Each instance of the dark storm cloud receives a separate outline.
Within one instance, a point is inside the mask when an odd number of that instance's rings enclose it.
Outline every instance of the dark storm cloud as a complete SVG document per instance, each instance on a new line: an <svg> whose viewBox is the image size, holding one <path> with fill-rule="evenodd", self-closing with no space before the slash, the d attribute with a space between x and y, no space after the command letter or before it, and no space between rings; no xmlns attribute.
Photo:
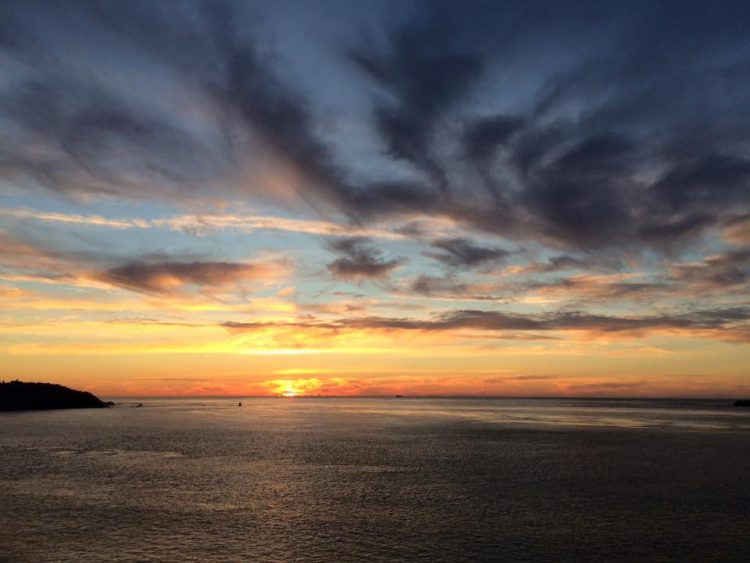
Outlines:
<svg viewBox="0 0 750 563"><path fill-rule="evenodd" d="M377 279L387 277L391 271L405 263L404 259L399 258L385 259L380 251L368 245L369 240L362 238L344 238L329 243L329 248L342 256L328 264L328 269L335 277L347 280Z"/></svg>
<svg viewBox="0 0 750 563"><path fill-rule="evenodd" d="M466 329L491 332L500 331L585 331L602 334L637 334L657 330L678 330L715 332L718 337L733 337L746 340L749 336L747 323L750 318L750 310L744 307L701 310L685 313L624 317L599 315L573 311L535 315L506 313L494 311L472 310L456 310L437 315L429 319L374 317L347 318L332 322L322 322L306 319L289 322L248 322L226 322L221 325L228 329L238 331L252 331L270 327L304 328L336 331L350 329L370 329L392 331L450 331Z"/></svg>
<svg viewBox="0 0 750 563"><path fill-rule="evenodd" d="M501 248L481 246L469 240L461 238L455 238L451 239L439 239L432 242L432 247L441 251L439 252L427 252L425 255L433 258L451 267L458 268L470 268L491 263L496 263L507 257L510 252Z"/></svg>
<svg viewBox="0 0 750 563"><path fill-rule="evenodd" d="M467 226L510 238L532 240L570 249L670 250L728 222L726 216L750 213L750 120L745 92L750 88L750 7L744 2L562 3L541 0L500 6L493 2L429 2L400 7L391 29L377 29L344 47L351 82L371 101L369 126L382 141L390 171L352 172L374 155L341 153L320 131L320 112L310 91L337 86L296 82L283 57L267 47L262 20L247 3L185 2L168 6L146 2L9 2L0 19L0 46L5 73L0 88L0 179L17 183L30 180L54 192L79 195L110 194L136 199L258 195L283 200L261 177L278 176L314 208L338 211L359 223L389 215L446 215Z"/></svg>
<svg viewBox="0 0 750 563"><path fill-rule="evenodd" d="M149 293L169 293L190 285L204 287L218 287L250 281L262 281L279 272L279 264L262 263L254 264L248 263L203 261L185 262L163 261L161 262L134 262L112 268L98 274L97 279L106 283L135 291Z"/></svg>

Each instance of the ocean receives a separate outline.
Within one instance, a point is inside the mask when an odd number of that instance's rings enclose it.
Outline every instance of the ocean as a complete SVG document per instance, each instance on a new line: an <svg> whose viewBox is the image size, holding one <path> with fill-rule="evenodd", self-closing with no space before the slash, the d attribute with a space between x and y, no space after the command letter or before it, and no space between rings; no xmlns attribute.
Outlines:
<svg viewBox="0 0 750 563"><path fill-rule="evenodd" d="M126 399L111 409L0 413L0 560L10 562L181 561L750 561L750 410L731 407L731 401L347 398L315 399L244 398L240 399Z"/></svg>

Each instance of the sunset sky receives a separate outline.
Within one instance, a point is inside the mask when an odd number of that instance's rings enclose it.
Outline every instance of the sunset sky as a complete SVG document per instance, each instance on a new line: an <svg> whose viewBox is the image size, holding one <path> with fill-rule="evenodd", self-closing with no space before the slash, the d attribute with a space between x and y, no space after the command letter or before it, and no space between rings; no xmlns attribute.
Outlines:
<svg viewBox="0 0 750 563"><path fill-rule="evenodd" d="M5 1L0 4L0 378L58 382L107 397L162 395L265 395L750 396L750 5L746 2L483 2L429 2L340 0L255 2Z"/></svg>

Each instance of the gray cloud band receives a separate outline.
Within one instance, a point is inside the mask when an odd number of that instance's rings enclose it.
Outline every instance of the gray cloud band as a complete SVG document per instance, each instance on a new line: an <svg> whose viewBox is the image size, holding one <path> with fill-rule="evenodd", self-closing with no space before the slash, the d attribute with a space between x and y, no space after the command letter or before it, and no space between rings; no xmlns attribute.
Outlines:
<svg viewBox="0 0 750 563"><path fill-rule="evenodd" d="M392 172L364 177L320 133L318 110L300 85L292 85L281 61L258 40L257 25L243 4L186 2L168 16L151 4L83 2L10 2L0 22L0 46L8 70L0 96L0 177L8 182L39 186L69 196L112 194L129 199L275 195L262 181L268 159L291 172L289 184L303 200L315 208L336 210L358 223L395 213L449 216L470 227L508 237L574 248L624 247L630 250L674 248L750 209L750 122L742 95L750 83L749 7L744 2L724 2L719 10L700 4L659 2L642 9L625 2L605 11L594 1L586 8L551 2L533 2L492 10L481 1L463 9L448 1L422 5L378 41L345 46L343 59L351 65L351 83L371 93L370 129L393 164ZM493 90L500 101L512 85L502 83L503 67L523 60L532 48L566 51L565 64L551 55L528 66L533 79L527 101L491 104ZM132 67L148 69L152 91L135 91L122 86ZM82 32L101 40L96 50L111 50L107 68L91 49L73 39ZM191 117L169 99L183 89L196 108ZM445 261L463 260L455 251L443 248ZM588 49L606 32L611 38L598 49ZM561 46L554 29L573 39ZM71 45L64 53L55 42L61 37ZM56 37L46 32L54 21L60 31ZM653 24L677 13L666 27ZM480 85L484 102L474 103Z"/></svg>

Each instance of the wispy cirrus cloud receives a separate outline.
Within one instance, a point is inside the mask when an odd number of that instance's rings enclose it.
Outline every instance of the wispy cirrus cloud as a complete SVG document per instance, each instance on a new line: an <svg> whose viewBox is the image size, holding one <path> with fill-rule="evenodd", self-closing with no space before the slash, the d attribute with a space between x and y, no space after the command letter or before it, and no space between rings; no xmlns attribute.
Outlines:
<svg viewBox="0 0 750 563"><path fill-rule="evenodd" d="M100 227L118 229L140 229L161 228L198 234L221 230L236 230L247 234L257 230L279 231L331 237L335 236L348 237L356 236L389 239L400 239L406 236L395 229L371 227L371 228L325 221L293 218L249 213L245 214L210 213L202 214L186 214L154 219L132 218L109 218L98 215L88 215L41 211L25 208L0 208L0 216L13 219L31 220L49 223Z"/></svg>
<svg viewBox="0 0 750 563"><path fill-rule="evenodd" d="M723 225L728 213L748 213L750 162L741 148L749 138L744 106L734 93L750 83L749 65L735 55L748 48L744 25L748 10L739 2L686 19L673 19L668 31L651 24L686 8L667 1L640 11L624 3L608 14L561 5L538 10L518 6L501 10L482 2L470 9L439 1L406 12L373 40L351 40L343 50L350 65L349 83L369 95L368 125L390 161L388 173L358 172L369 154L345 154L321 132L321 111L306 85L294 83L283 58L260 40L263 34L245 5L183 3L168 16L144 4L139 10L84 1L67 10L52 2L12 4L0 27L11 70L0 110L10 124L0 135L0 174L8 183L36 185L67 196L165 200L262 197L284 203L291 191L295 204L339 212L351 220L367 222L396 214L444 216L486 233L570 248L661 249L684 245ZM540 49L552 52L563 48L569 55L545 65L535 61L525 72L533 76L518 93L501 96L502 104L475 103L478 88L504 90L497 70ZM80 36L105 37L104 45L120 45L123 63L106 73L91 48ZM159 79L137 96L123 96L122 83L143 81L132 68L145 68ZM176 90L184 104L164 104ZM647 77L634 81L633 68L643 68ZM561 46L560 37L576 38ZM53 24L59 33L46 33Z"/></svg>

